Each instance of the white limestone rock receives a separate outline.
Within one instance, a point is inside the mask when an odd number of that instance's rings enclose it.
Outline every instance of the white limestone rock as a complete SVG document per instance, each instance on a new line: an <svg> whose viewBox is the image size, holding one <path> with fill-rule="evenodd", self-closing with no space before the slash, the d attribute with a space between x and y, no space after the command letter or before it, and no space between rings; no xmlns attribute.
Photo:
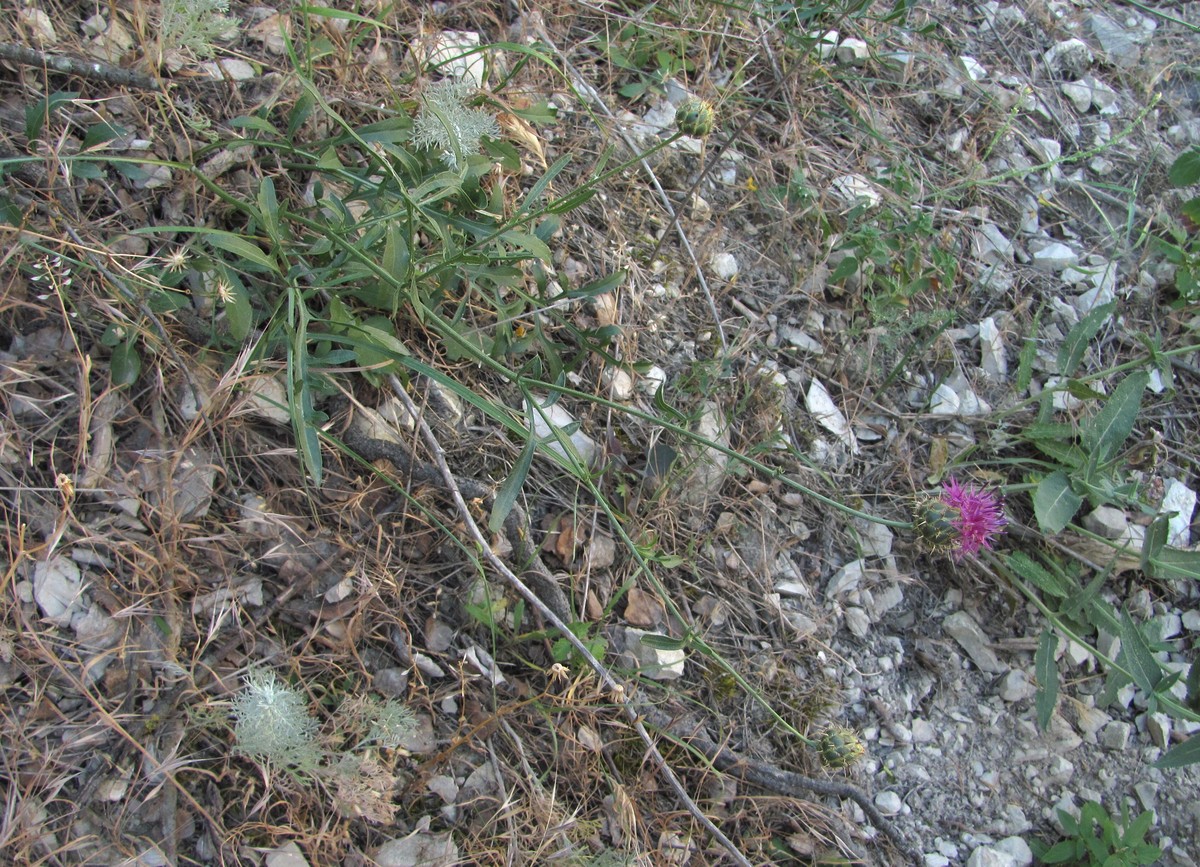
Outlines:
<svg viewBox="0 0 1200 867"><path fill-rule="evenodd" d="M1007 358L1001 332L993 317L988 317L979 323L979 332L978 336L981 352L981 368L987 376L995 380L1001 381L1006 378L1008 370Z"/></svg>
<svg viewBox="0 0 1200 867"><path fill-rule="evenodd" d="M1190 526L1197 501L1197 493L1176 479L1171 479L1166 486L1159 513L1177 513L1168 519L1168 546L1185 548L1191 545Z"/></svg>
<svg viewBox="0 0 1200 867"><path fill-rule="evenodd" d="M1034 267L1045 271L1060 272L1069 267L1076 265L1080 260L1079 254L1062 242L1049 242L1037 249L1032 251L1032 260Z"/></svg>
<svg viewBox="0 0 1200 867"><path fill-rule="evenodd" d="M830 189L831 196L848 209L861 205L871 208L877 207L882 202L882 194L876 185L866 178L858 174L848 174L837 177L831 182Z"/></svg>
<svg viewBox="0 0 1200 867"><path fill-rule="evenodd" d="M805 398L808 411L819 424L839 438L853 454L857 454L859 449L856 438L845 416L838 407L821 381L814 377L811 382Z"/></svg>
<svg viewBox="0 0 1200 867"><path fill-rule="evenodd" d="M839 43L835 53L836 60L840 63L853 66L861 66L867 63L870 57L869 45L863 40L857 38L849 37Z"/></svg>
<svg viewBox="0 0 1200 867"><path fill-rule="evenodd" d="M1055 44L1044 54L1044 59L1048 67L1054 72L1064 76L1077 78L1095 61L1092 51L1084 41L1075 37Z"/></svg>
<svg viewBox="0 0 1200 867"><path fill-rule="evenodd" d="M626 651L631 654L641 674L653 680L662 681L674 680L683 676L686 658L686 652L681 648L660 648L652 645L655 638L668 638L666 636L630 627L625 629Z"/></svg>

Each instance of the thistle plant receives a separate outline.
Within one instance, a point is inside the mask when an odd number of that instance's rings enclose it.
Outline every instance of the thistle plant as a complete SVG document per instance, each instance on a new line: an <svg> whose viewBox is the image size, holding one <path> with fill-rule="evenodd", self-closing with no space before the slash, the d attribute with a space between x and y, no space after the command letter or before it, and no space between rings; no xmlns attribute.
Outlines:
<svg viewBox="0 0 1200 867"><path fill-rule="evenodd" d="M715 126L715 110L710 102L693 97L684 101L677 109L675 119L678 130L685 135L697 138L704 138L711 134Z"/></svg>
<svg viewBox="0 0 1200 867"><path fill-rule="evenodd" d="M955 479L951 478L945 482L942 492L936 497L919 501L914 511L913 527L920 541L933 552L950 552L957 561L968 555L975 555L984 549L991 550L994 537L1002 531L1006 523L1001 496L991 491L971 485L964 486Z"/></svg>
<svg viewBox="0 0 1200 867"><path fill-rule="evenodd" d="M823 733L817 741L816 748L822 763L829 769L842 769L855 765L866 753L865 746L854 730L841 726L832 726Z"/></svg>

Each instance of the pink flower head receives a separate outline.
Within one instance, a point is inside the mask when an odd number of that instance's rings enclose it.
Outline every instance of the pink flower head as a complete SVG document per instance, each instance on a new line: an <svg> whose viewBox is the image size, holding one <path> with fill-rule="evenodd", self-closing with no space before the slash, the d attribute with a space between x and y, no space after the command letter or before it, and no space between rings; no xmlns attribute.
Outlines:
<svg viewBox="0 0 1200 867"><path fill-rule="evenodd" d="M953 477L945 482L939 500L957 515L952 518L952 524L957 533L957 541L952 553L957 560L964 556L977 554L981 548L991 549L993 537L1003 531L1006 521L1003 512L1002 498L995 492L969 485L964 487Z"/></svg>
<svg viewBox="0 0 1200 867"><path fill-rule="evenodd" d="M928 550L936 552L951 552L957 561L968 554L973 555L983 548L991 549L993 536L1002 531L1006 523L1000 497L993 492L971 486L964 486L952 477L944 485L940 495L917 501L914 513L913 527L918 537Z"/></svg>

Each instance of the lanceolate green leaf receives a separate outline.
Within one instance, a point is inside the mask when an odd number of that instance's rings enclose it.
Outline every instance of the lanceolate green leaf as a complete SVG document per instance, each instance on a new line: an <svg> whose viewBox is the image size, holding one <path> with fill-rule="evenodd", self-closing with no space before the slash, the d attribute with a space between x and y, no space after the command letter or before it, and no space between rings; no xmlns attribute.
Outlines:
<svg viewBox="0 0 1200 867"><path fill-rule="evenodd" d="M1057 637L1049 626L1043 629L1035 656L1035 675L1039 686L1035 704L1039 729L1045 732L1056 705L1059 687L1058 672L1055 662L1055 654L1057 647Z"/></svg>
<svg viewBox="0 0 1200 867"><path fill-rule="evenodd" d="M1146 530L1141 553L1141 570L1149 575L1153 575L1153 561L1159 556L1165 547L1169 531L1169 523L1167 515L1161 515L1154 519Z"/></svg>
<svg viewBox="0 0 1200 867"><path fill-rule="evenodd" d="M273 244L278 247L282 242L282 237L279 219L278 202L274 185L271 177L264 177L260 183L258 198L259 219Z"/></svg>
<svg viewBox="0 0 1200 867"><path fill-rule="evenodd" d="M275 262L255 244L238 235L229 232L214 230L205 230L204 234L211 245L230 253L244 260L243 264L250 263L278 274L279 269Z"/></svg>
<svg viewBox="0 0 1200 867"><path fill-rule="evenodd" d="M1120 616L1122 651L1129 671L1138 687L1147 693L1152 693L1162 677L1162 672L1143 633L1133 621L1127 610L1122 609Z"/></svg>
<svg viewBox="0 0 1200 867"><path fill-rule="evenodd" d="M670 651L682 649L687 645L687 640L682 638L674 638L666 635L650 634L640 637L640 643L645 646L657 650L663 650Z"/></svg>
<svg viewBox="0 0 1200 867"><path fill-rule="evenodd" d="M1104 463L1113 458L1131 432L1140 410L1143 394L1150 377L1145 371L1137 371L1125 377L1108 399L1099 413L1083 426L1082 433L1084 442L1087 448L1094 451L1099 462Z"/></svg>
<svg viewBox="0 0 1200 867"><path fill-rule="evenodd" d="M1200 735L1194 735L1185 742L1171 749L1157 761L1152 764L1155 768L1166 769L1180 767L1200 763Z"/></svg>
<svg viewBox="0 0 1200 867"><path fill-rule="evenodd" d="M1066 598L1071 590L1062 579L1045 569L1026 554L1022 552L1016 552L1006 557L1006 563L1013 572L1039 589L1051 596L1059 598Z"/></svg>
<svg viewBox="0 0 1200 867"><path fill-rule="evenodd" d="M1177 578L1185 578L1195 580L1200 580L1200 552L1164 547L1158 554L1150 559L1150 574L1157 579Z"/></svg>
<svg viewBox="0 0 1200 867"><path fill-rule="evenodd" d="M539 201L549 184L569 163L571 159L571 154L564 154L557 159L527 193L522 211L532 211L536 209Z"/></svg>
<svg viewBox="0 0 1200 867"><path fill-rule="evenodd" d="M530 436L526 441L516 465L511 473L501 486L496 494L488 526L491 533L499 533L514 506L529 473L536 450L536 437Z"/></svg>
<svg viewBox="0 0 1200 867"><path fill-rule="evenodd" d="M1082 358L1088 345L1107 321L1111 318L1116 306L1115 301L1096 308L1081 319L1079 323L1072 328L1064 340L1058 355L1059 374L1064 377L1072 377Z"/></svg>

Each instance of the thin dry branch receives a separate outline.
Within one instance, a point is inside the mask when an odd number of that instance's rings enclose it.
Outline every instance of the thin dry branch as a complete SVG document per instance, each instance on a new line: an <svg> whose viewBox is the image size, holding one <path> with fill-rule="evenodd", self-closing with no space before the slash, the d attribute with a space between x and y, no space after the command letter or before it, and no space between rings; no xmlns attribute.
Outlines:
<svg viewBox="0 0 1200 867"><path fill-rule="evenodd" d="M99 61L89 60L63 55L50 54L16 44L0 42L0 59L23 65L75 76L108 84L161 92L163 87L161 82L150 76L136 71L113 66Z"/></svg>
<svg viewBox="0 0 1200 867"><path fill-rule="evenodd" d="M692 816L741 864L749 864L733 843L700 811L658 749L642 720L677 737L684 737L721 770L737 774L751 782L778 793L800 798L810 794L829 795L852 800L859 805L872 823L914 863L922 863L921 857L876 809L866 793L851 784L816 779L748 759L691 732L679 733L665 713L626 697L630 693L567 627L560 613L567 610L563 604L549 605L496 555L474 519L463 492L464 483L471 489L466 496L479 497L478 483L457 478L450 469L440 443L398 378L393 375L389 380L392 389L416 423L423 440L433 458L434 467L414 458L398 445L355 435L346 439L364 457L386 457L405 472L426 482L437 483L450 495L463 522L482 555L545 620L558 631L587 662L632 724L659 770ZM524 525L508 535L528 540L528 528Z"/></svg>
<svg viewBox="0 0 1200 867"><path fill-rule="evenodd" d="M833 796L854 801L861 807L868 820L916 865L924 864L923 856L910 845L876 808L867 794L852 784L814 778L741 756L729 749L719 745L693 730L684 730L667 714L658 708L644 707L641 712L651 724L671 733L702 753L717 769L731 773L755 785L789 797L803 798L813 794Z"/></svg>
<svg viewBox="0 0 1200 867"><path fill-rule="evenodd" d="M589 650L560 617L493 552L484 534L475 521L457 482L446 461L445 455L435 435L396 376L388 378L392 389L416 423L423 439L441 474L443 484L453 500L462 521L484 557L542 617L558 631L587 662L622 709L643 742L660 773L689 812L730 855L737 864L750 867L750 863L731 840L701 811L667 763L642 721L640 711L630 699L624 686Z"/></svg>

